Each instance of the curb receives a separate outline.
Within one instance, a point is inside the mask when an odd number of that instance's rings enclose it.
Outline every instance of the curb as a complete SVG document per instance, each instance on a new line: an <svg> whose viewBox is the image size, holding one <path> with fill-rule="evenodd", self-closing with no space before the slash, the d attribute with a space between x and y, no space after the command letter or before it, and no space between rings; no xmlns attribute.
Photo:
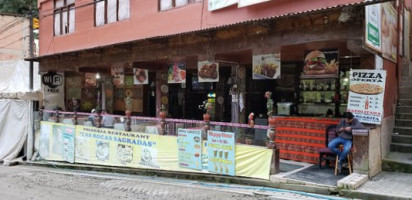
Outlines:
<svg viewBox="0 0 412 200"><path fill-rule="evenodd" d="M352 190L348 190L344 189L345 190L340 190L339 194L342 196L350 198L361 199L370 199L389 200L411 200L411 198L409 197L391 196L383 194L372 193L364 192L360 192Z"/></svg>
<svg viewBox="0 0 412 200"><path fill-rule="evenodd" d="M109 166L78 164L70 164L58 162L34 161L20 162L24 165L34 166L49 167L68 169L103 172L120 173L144 176L155 176L167 178L171 178L193 180L197 180L229 184L238 184L256 186L275 188L289 190L326 195L335 195L339 193L336 187L326 187L302 181L287 181L273 182L266 180L242 177L235 177L211 174L188 172L181 172L151 169L132 168Z"/></svg>

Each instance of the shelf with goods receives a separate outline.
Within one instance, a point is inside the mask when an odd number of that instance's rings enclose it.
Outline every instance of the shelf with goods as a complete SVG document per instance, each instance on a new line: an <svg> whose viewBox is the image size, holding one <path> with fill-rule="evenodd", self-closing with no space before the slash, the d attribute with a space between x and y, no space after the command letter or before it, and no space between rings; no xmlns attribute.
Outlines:
<svg viewBox="0 0 412 200"><path fill-rule="evenodd" d="M348 73L342 72L342 76L338 77L326 78L319 79L315 78L309 79L310 78L301 79L299 86L298 112L301 115L315 115L313 116L324 115L329 109L336 113L340 113L346 111L349 85L348 77L344 76Z"/></svg>

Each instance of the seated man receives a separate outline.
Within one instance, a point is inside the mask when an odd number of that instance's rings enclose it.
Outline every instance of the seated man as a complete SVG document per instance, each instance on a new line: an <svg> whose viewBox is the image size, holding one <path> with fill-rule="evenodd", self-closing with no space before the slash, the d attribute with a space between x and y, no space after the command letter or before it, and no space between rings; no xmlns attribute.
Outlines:
<svg viewBox="0 0 412 200"><path fill-rule="evenodd" d="M113 128L114 126L114 124L116 121L114 116L108 115L108 114L104 109L102 112L103 116L102 121L103 127L109 128Z"/></svg>
<svg viewBox="0 0 412 200"><path fill-rule="evenodd" d="M338 165L338 171L341 172L342 167L342 163L346 158L351 149L352 145L352 130L355 129L359 129L364 128L363 124L357 119L355 118L351 112L346 112L343 114L344 118L340 122L337 127L337 129L338 137L329 142L328 146L335 154L339 156ZM343 149L341 153L337 147L341 144L343 144Z"/></svg>

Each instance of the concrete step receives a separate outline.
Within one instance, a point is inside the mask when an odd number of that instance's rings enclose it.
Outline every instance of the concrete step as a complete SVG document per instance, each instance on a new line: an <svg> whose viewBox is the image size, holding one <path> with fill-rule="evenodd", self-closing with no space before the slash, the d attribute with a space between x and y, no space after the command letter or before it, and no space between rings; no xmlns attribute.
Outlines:
<svg viewBox="0 0 412 200"><path fill-rule="evenodd" d="M400 82L400 86L412 86L412 79L410 80L402 81Z"/></svg>
<svg viewBox="0 0 412 200"><path fill-rule="evenodd" d="M410 144L412 144L412 135L405 135L393 134L392 137L392 143Z"/></svg>
<svg viewBox="0 0 412 200"><path fill-rule="evenodd" d="M412 77L408 76L402 76L401 79L401 81L405 81L412 80Z"/></svg>
<svg viewBox="0 0 412 200"><path fill-rule="evenodd" d="M407 119L412 120L412 113L410 114L403 113L405 114L400 113L396 113L396 119Z"/></svg>
<svg viewBox="0 0 412 200"><path fill-rule="evenodd" d="M391 152L390 152L382 161L382 169L385 171L397 172L412 173L412 153Z"/></svg>
<svg viewBox="0 0 412 200"><path fill-rule="evenodd" d="M412 120L404 119L396 119L395 124L395 126L408 127L412 127Z"/></svg>
<svg viewBox="0 0 412 200"><path fill-rule="evenodd" d="M390 149L391 151L407 153L412 153L412 144L410 144L396 143L392 142L390 145Z"/></svg>
<svg viewBox="0 0 412 200"><path fill-rule="evenodd" d="M399 99L398 102L398 106L412 106L412 99Z"/></svg>
<svg viewBox="0 0 412 200"><path fill-rule="evenodd" d="M407 127L395 126L394 129L395 130L392 132L397 133L400 135L412 135L412 129L411 127Z"/></svg>
<svg viewBox="0 0 412 200"><path fill-rule="evenodd" d="M397 106L396 114L397 113L401 114L405 113L409 114L412 113L412 106Z"/></svg>
<svg viewBox="0 0 412 200"><path fill-rule="evenodd" d="M402 99L412 99L412 92L400 92L399 94L399 98Z"/></svg>
<svg viewBox="0 0 412 200"><path fill-rule="evenodd" d="M401 93L404 92L412 92L412 86L401 86L399 89L399 90Z"/></svg>

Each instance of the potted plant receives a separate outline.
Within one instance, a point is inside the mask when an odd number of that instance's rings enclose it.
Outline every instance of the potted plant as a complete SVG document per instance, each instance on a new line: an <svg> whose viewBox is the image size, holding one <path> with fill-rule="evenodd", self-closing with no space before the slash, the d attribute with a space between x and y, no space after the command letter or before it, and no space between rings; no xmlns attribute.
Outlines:
<svg viewBox="0 0 412 200"><path fill-rule="evenodd" d="M166 106L162 104L160 107L159 116L159 117L163 119L166 118Z"/></svg>

